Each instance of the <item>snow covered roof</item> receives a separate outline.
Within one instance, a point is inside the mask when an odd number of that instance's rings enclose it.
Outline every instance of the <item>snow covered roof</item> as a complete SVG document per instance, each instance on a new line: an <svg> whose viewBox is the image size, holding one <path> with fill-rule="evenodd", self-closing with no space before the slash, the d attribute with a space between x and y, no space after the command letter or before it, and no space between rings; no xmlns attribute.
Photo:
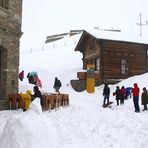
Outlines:
<svg viewBox="0 0 148 148"><path fill-rule="evenodd" d="M117 30L113 31L115 30L98 30L94 29L92 30L84 30L88 33L98 39L114 40L117 41L130 42L144 44L148 44L148 36L146 37L141 37L134 33L130 32L124 32Z"/></svg>

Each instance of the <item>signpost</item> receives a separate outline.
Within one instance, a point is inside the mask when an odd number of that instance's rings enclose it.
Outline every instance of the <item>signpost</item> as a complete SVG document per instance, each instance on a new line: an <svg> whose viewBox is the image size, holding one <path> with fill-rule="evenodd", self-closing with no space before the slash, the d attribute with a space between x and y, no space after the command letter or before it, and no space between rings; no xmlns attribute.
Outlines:
<svg viewBox="0 0 148 148"><path fill-rule="evenodd" d="M87 76L86 85L86 89L88 93L94 93L95 91L95 72L94 74L95 69L95 65L87 65Z"/></svg>

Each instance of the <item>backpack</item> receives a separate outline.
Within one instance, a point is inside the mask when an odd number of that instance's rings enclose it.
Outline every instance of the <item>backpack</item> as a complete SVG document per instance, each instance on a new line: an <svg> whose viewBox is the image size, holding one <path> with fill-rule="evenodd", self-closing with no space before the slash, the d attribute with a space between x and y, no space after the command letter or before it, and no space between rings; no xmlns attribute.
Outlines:
<svg viewBox="0 0 148 148"><path fill-rule="evenodd" d="M58 80L58 86L61 87L62 85L60 80Z"/></svg>

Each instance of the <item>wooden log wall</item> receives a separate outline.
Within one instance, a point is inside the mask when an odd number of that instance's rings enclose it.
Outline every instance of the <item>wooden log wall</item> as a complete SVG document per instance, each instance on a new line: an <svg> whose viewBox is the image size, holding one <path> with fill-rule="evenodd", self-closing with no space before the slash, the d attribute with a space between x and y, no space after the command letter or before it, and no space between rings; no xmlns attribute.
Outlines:
<svg viewBox="0 0 148 148"><path fill-rule="evenodd" d="M147 70L147 62L146 64L147 57L146 46L142 45L144 44L129 43L121 42L109 41L105 41L103 44L102 54L101 59L102 57L102 74L104 79L110 78L114 78L116 79L120 78L124 78L135 75L145 73ZM128 74L121 74L121 59L126 59L128 62Z"/></svg>
<svg viewBox="0 0 148 148"><path fill-rule="evenodd" d="M87 64L94 64L96 65L97 58L100 58L100 68L99 72L101 80L112 79L120 79L129 77L134 75L141 74L142 74L148 71L148 64L147 66L148 60L147 52L148 50L148 45L146 44L137 43L131 42L121 41L102 39L98 39L86 33L87 34L84 34L80 44L79 45L79 51L83 53L83 69L87 69ZM121 68L122 62L124 60L127 62L126 66L127 66L126 70L125 74Z"/></svg>
<svg viewBox="0 0 148 148"><path fill-rule="evenodd" d="M85 42L85 46L84 49L85 49L83 53L84 69L88 68L87 67L87 64L95 64L96 66L96 57L97 59L100 55L101 46L98 44L96 39L94 38L87 38Z"/></svg>

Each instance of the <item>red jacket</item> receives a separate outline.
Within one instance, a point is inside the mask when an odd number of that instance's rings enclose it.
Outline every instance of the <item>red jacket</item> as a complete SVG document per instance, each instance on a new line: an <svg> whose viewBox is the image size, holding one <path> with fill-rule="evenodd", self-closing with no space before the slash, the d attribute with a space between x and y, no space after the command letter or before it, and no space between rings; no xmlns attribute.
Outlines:
<svg viewBox="0 0 148 148"><path fill-rule="evenodd" d="M23 71L19 73L19 78L23 79L24 77L24 71Z"/></svg>
<svg viewBox="0 0 148 148"><path fill-rule="evenodd" d="M139 92L140 90L136 82L134 85L134 88L132 88L132 91L131 91L134 97L135 96L139 96Z"/></svg>

